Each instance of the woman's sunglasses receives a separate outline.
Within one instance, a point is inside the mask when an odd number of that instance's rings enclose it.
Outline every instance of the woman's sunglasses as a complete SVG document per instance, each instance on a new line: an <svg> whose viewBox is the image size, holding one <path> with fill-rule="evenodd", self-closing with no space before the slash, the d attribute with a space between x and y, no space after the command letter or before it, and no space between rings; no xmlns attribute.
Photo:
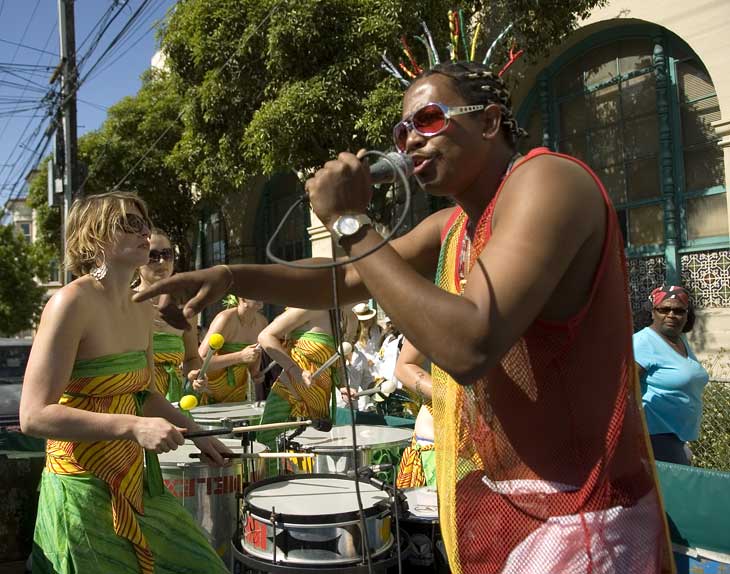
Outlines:
<svg viewBox="0 0 730 574"><path fill-rule="evenodd" d="M424 137L432 137L441 133L447 128L451 117L478 111L485 109L487 105L474 105L454 107L449 107L440 103L431 102L426 104L393 127L393 140L398 151L402 153L406 152L406 145L409 133L412 130Z"/></svg>
<svg viewBox="0 0 730 574"><path fill-rule="evenodd" d="M668 315L672 313L677 316L683 316L687 314L688 310L684 308L666 307L655 307L653 310L662 315Z"/></svg>
<svg viewBox="0 0 730 574"><path fill-rule="evenodd" d="M160 250L152 249L149 253L149 263L156 263L160 261L172 261L174 257L174 251L170 248L165 248Z"/></svg>
<svg viewBox="0 0 730 574"><path fill-rule="evenodd" d="M142 233L146 229L148 233L150 230L150 223L142 217L133 213L127 213L119 222L119 228L126 233L134 233L138 234Z"/></svg>

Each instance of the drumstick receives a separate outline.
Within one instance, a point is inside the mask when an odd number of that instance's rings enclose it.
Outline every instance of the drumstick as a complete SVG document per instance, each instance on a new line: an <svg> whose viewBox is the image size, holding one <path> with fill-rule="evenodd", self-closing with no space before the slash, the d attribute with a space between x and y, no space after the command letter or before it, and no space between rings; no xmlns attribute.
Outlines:
<svg viewBox="0 0 730 574"><path fill-rule="evenodd" d="M224 458L234 459L236 458L255 459L260 458L264 459L295 458L314 458L316 454L312 453L277 452L262 452L260 453L218 453ZM197 459L209 456L202 453L191 453L188 457Z"/></svg>
<svg viewBox="0 0 730 574"><path fill-rule="evenodd" d="M246 426L242 427L211 429L183 433L186 438L193 438L226 434L251 432L263 430L283 428L287 428L312 425L314 421L310 420L304 420L300 421L289 421Z"/></svg>
<svg viewBox="0 0 730 574"><path fill-rule="evenodd" d="M224 337L218 333L214 333L209 337L208 346L209 347L202 365L197 377L199 379L203 379L208 369L210 361L217 350L221 349L225 342Z"/></svg>
<svg viewBox="0 0 730 574"><path fill-rule="evenodd" d="M332 365L340 358L340 352L336 352L326 360L311 376L312 380L318 377L326 370ZM343 356L346 356L352 352L352 345L348 342L342 342L342 348Z"/></svg>

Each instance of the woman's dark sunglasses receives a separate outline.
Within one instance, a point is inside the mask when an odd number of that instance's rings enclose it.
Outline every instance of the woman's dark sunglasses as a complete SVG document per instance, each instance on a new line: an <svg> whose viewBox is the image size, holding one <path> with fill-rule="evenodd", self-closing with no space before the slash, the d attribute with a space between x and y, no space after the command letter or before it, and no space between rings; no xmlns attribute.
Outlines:
<svg viewBox="0 0 730 574"><path fill-rule="evenodd" d="M149 233L151 225L147 220L140 216L133 213L128 213L119 221L119 226L122 231L129 233L141 234L145 230Z"/></svg>
<svg viewBox="0 0 730 574"><path fill-rule="evenodd" d="M473 105L454 107L450 107L440 103L431 102L426 104L393 127L393 138L396 149L402 153L406 152L406 145L409 133L412 130L424 137L432 137L441 133L448 127L449 118L485 109L486 105Z"/></svg>
<svg viewBox="0 0 730 574"><path fill-rule="evenodd" d="M170 248L165 248L160 250L152 249L149 253L149 263L156 263L160 261L172 261L174 257L174 251Z"/></svg>
<svg viewBox="0 0 730 574"><path fill-rule="evenodd" d="M655 307L654 310L658 313L662 315L668 315L672 313L678 316L683 316L687 314L688 310L684 308L664 307Z"/></svg>

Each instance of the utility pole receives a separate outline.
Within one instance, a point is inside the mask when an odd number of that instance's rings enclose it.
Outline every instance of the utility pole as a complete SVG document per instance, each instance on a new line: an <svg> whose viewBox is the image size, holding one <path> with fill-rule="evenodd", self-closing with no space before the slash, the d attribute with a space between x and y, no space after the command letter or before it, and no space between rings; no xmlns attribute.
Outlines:
<svg viewBox="0 0 730 574"><path fill-rule="evenodd" d="M64 143L63 190L63 225L62 232L63 254L66 249L66 229L70 207L78 191L77 136L77 120L76 97L77 76L76 59L74 5L75 0L58 0L62 79L61 83L63 139ZM64 283L69 283L71 279L70 271L64 270Z"/></svg>

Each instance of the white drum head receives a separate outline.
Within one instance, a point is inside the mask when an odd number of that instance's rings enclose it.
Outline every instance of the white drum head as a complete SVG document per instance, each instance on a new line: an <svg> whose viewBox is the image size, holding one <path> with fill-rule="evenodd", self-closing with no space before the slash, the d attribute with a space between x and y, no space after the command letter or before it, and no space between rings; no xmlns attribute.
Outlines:
<svg viewBox="0 0 730 574"><path fill-rule="evenodd" d="M263 415L265 402L263 401L252 403L248 402L228 403L220 403L209 405L198 406L190 410L193 420L202 424L209 424L219 422L228 419L252 419Z"/></svg>
<svg viewBox="0 0 730 574"><path fill-rule="evenodd" d="M158 455L160 467L183 466L209 466L206 462L190 457L190 454L201 452L191 440L186 440L185 444L178 447L176 450ZM218 439L227 446L234 453L239 454L242 452L241 441L238 439L225 439ZM268 448L264 445L254 441L251 445L251 452L257 453L264 452Z"/></svg>
<svg viewBox="0 0 730 574"><path fill-rule="evenodd" d="M423 488L409 489L403 491L407 498L409 508L408 513L414 517L425 519L438 520L438 503L437 492L434 487L421 487Z"/></svg>
<svg viewBox="0 0 730 574"><path fill-rule="evenodd" d="M300 476L285 480L277 481L255 488L246 495L247 503L267 512L274 510L277 514L310 517L358 512L358 506L354 480L343 477L314 477ZM369 484L359 482L363 509L373 508L378 502L389 499L387 493Z"/></svg>
<svg viewBox="0 0 730 574"><path fill-rule="evenodd" d="M318 451L334 450L339 451L352 447L352 434L351 425L333 427L330 431L326 432L317 431L311 427L307 428L301 435L293 439L303 446ZM378 425L356 425L357 441L358 448L371 448L377 446L397 445L409 443L413 433L412 429L397 428Z"/></svg>

